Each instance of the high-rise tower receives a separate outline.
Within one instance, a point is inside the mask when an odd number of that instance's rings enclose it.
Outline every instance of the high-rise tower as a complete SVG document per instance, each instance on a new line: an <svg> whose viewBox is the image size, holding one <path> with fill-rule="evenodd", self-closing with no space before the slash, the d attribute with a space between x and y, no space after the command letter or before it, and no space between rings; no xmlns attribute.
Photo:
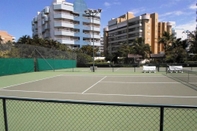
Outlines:
<svg viewBox="0 0 197 131"><path fill-rule="evenodd" d="M97 14L93 19L88 17L88 16L84 11L88 9L86 3L82 0L75 0L74 3L69 3L64 0L54 0L51 5L46 7L40 12L35 17L32 22L32 28L33 36L38 36L39 38L43 38L52 39L57 41L63 44L65 44L71 47L79 47L85 45L93 45L92 39L94 33L94 42L95 46L100 45L100 14Z"/></svg>

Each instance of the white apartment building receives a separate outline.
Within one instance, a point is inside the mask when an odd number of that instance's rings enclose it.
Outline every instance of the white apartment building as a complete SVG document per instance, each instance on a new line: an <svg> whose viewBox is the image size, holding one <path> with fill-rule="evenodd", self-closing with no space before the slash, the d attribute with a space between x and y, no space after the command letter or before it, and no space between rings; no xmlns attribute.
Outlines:
<svg viewBox="0 0 197 131"><path fill-rule="evenodd" d="M65 44L71 47L71 48L76 47L80 47L84 45L92 45L99 46L100 44L100 13L93 17L88 16L84 11L88 9L86 3L82 0L75 0L74 3L69 3L64 0L53 0L51 6L49 6L45 7L42 11L37 13L37 16L34 17L32 21L32 28L33 36L38 36L39 38L43 38L52 39L57 41L63 44ZM94 37L94 42L93 40Z"/></svg>

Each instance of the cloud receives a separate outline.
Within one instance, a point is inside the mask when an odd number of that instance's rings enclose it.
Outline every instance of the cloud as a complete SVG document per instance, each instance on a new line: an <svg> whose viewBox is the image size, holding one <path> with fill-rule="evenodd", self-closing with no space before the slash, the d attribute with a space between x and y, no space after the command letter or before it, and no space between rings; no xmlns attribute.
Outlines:
<svg viewBox="0 0 197 131"><path fill-rule="evenodd" d="M174 0L168 3L163 4L158 8L164 8L171 7L177 5L177 2L179 2L179 0L175 1L177 0Z"/></svg>
<svg viewBox="0 0 197 131"><path fill-rule="evenodd" d="M196 4L193 4L189 6L189 9L195 10L196 8L197 10L197 8Z"/></svg>
<svg viewBox="0 0 197 131"><path fill-rule="evenodd" d="M105 1L104 6L109 7L111 6L111 4L107 2L106 3Z"/></svg>
<svg viewBox="0 0 197 131"><path fill-rule="evenodd" d="M185 30L194 31L196 28L196 22L192 20L192 21L185 23L177 25L176 28L183 28Z"/></svg>
<svg viewBox="0 0 197 131"><path fill-rule="evenodd" d="M115 5L121 5L121 2L115 1L112 3Z"/></svg>
<svg viewBox="0 0 197 131"><path fill-rule="evenodd" d="M110 7L113 5L120 5L122 3L116 0L115 1L110 3L108 2L104 2L104 6L109 8Z"/></svg>
<svg viewBox="0 0 197 131"><path fill-rule="evenodd" d="M141 12L144 12L146 9L144 7L140 7L142 8L133 9L128 12L131 12L136 15L137 14Z"/></svg>
<svg viewBox="0 0 197 131"><path fill-rule="evenodd" d="M172 12L168 12L160 15L160 17L166 17L166 16L180 16L180 15L186 14L185 12L182 11L172 11ZM188 14L188 13L187 14Z"/></svg>

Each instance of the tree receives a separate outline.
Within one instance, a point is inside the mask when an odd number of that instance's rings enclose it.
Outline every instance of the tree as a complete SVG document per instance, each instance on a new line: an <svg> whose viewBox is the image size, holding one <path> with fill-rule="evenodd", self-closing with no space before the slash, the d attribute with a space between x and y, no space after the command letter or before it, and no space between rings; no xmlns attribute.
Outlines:
<svg viewBox="0 0 197 131"><path fill-rule="evenodd" d="M118 50L117 53L119 57L127 57L130 52L131 54L131 49L132 51L131 47L132 46L126 43L122 43L119 45L121 45Z"/></svg>
<svg viewBox="0 0 197 131"><path fill-rule="evenodd" d="M21 37L20 37L17 42L19 44L32 44L32 38L30 36L26 35L25 35Z"/></svg>
<svg viewBox="0 0 197 131"><path fill-rule="evenodd" d="M163 44L164 50L165 53L167 51L169 46L171 45L169 44L172 44L176 38L174 35L175 34L170 34L170 33L165 31L162 36L159 40L159 43L162 44Z"/></svg>
<svg viewBox="0 0 197 131"><path fill-rule="evenodd" d="M189 35L189 43L191 44L190 47L190 48L189 52L192 53L197 54L197 30L193 32L189 32L188 37Z"/></svg>
<svg viewBox="0 0 197 131"><path fill-rule="evenodd" d="M86 45L84 46L83 46L80 48L81 52L86 54L90 56L93 56L93 47L90 45ZM94 54L97 54L95 53L99 51L98 47L95 47L94 50Z"/></svg>
<svg viewBox="0 0 197 131"><path fill-rule="evenodd" d="M135 40L132 45L132 49L131 47L132 51L130 51L134 54L136 54L140 55L144 58L148 58L150 54L151 50L150 52L150 48L149 44L145 44L144 41L145 40L141 37L136 39Z"/></svg>
<svg viewBox="0 0 197 131"><path fill-rule="evenodd" d="M166 52L166 61L168 62L179 63L183 63L187 58L187 49L186 51L187 46L185 41L181 41L181 38L177 39L172 43L172 44L168 46L168 50Z"/></svg>

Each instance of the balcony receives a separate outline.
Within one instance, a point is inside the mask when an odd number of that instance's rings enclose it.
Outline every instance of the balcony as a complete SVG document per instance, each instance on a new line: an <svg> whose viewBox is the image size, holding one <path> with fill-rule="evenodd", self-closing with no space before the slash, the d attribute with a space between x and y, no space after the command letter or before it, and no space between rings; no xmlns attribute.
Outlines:
<svg viewBox="0 0 197 131"><path fill-rule="evenodd" d="M45 23L44 19L43 21L42 19L42 25L46 24Z"/></svg>
<svg viewBox="0 0 197 131"><path fill-rule="evenodd" d="M37 23L38 18L36 17L34 17L34 23Z"/></svg>
<svg viewBox="0 0 197 131"><path fill-rule="evenodd" d="M115 26L108 27L108 29L109 31L114 30L118 28L116 24Z"/></svg>
<svg viewBox="0 0 197 131"><path fill-rule="evenodd" d="M73 40L66 40L62 38L63 39L56 39L57 41L63 44L65 44L74 45L75 43L75 41Z"/></svg>
<svg viewBox="0 0 197 131"><path fill-rule="evenodd" d="M44 26L44 30L45 30L49 29L49 25L46 23Z"/></svg>
<svg viewBox="0 0 197 131"><path fill-rule="evenodd" d="M140 27L143 25L140 23L136 23L138 24L131 25L129 26L129 30L131 28Z"/></svg>
<svg viewBox="0 0 197 131"><path fill-rule="evenodd" d="M127 39L128 38L124 38L122 39L118 39L108 42L111 43L115 43L123 41L126 41Z"/></svg>
<svg viewBox="0 0 197 131"><path fill-rule="evenodd" d="M50 11L50 7L45 7L44 12L46 14L48 14Z"/></svg>
<svg viewBox="0 0 197 131"><path fill-rule="evenodd" d="M33 26L34 24L34 20L30 23L32 23Z"/></svg>
<svg viewBox="0 0 197 131"><path fill-rule="evenodd" d="M61 30L63 31L56 31L55 30L54 35L59 36L74 36L75 34L75 32L65 31Z"/></svg>
<svg viewBox="0 0 197 131"><path fill-rule="evenodd" d="M150 18L150 15L148 14L146 14L142 16L142 19L147 20L151 19Z"/></svg>
<svg viewBox="0 0 197 131"><path fill-rule="evenodd" d="M117 25L118 28L125 27L127 26L127 22L123 22L118 24Z"/></svg>
<svg viewBox="0 0 197 131"><path fill-rule="evenodd" d="M54 10L61 10L72 11L73 12L74 11L73 6L69 5L57 4L59 5L54 5Z"/></svg>
<svg viewBox="0 0 197 131"><path fill-rule="evenodd" d="M63 19L61 18L66 19L74 20L74 15L67 14L59 13L58 14L54 14L54 18L57 19Z"/></svg>
<svg viewBox="0 0 197 131"><path fill-rule="evenodd" d="M55 22L54 25L54 27L61 27L74 28L72 29L76 28L79 28L81 26L78 24L74 24L66 22Z"/></svg>
<svg viewBox="0 0 197 131"><path fill-rule="evenodd" d="M83 44L81 45L93 45L94 44L94 46L100 46L100 42L96 42L92 43L94 42L88 41L83 41Z"/></svg>
<svg viewBox="0 0 197 131"><path fill-rule="evenodd" d="M50 34L48 33L46 33L42 36L45 38L49 38L50 36Z"/></svg>
<svg viewBox="0 0 197 131"><path fill-rule="evenodd" d="M167 26L172 26L176 24L173 22L167 22Z"/></svg>
<svg viewBox="0 0 197 131"><path fill-rule="evenodd" d="M142 33L144 31L141 29L135 29L137 30L130 31L129 34L138 33Z"/></svg>
<svg viewBox="0 0 197 131"><path fill-rule="evenodd" d="M99 24L100 26L100 20L96 19L92 20L92 18L90 17L88 18L83 18L82 21L89 23Z"/></svg>
<svg viewBox="0 0 197 131"><path fill-rule="evenodd" d="M84 26L85 31L86 30L90 30L99 31L100 33L100 27L96 27L88 26Z"/></svg>
<svg viewBox="0 0 197 131"><path fill-rule="evenodd" d="M81 36L84 37L89 38L93 38L93 34L91 33L85 34L85 33ZM100 39L100 35L96 34L94 34L94 38L96 39Z"/></svg>

